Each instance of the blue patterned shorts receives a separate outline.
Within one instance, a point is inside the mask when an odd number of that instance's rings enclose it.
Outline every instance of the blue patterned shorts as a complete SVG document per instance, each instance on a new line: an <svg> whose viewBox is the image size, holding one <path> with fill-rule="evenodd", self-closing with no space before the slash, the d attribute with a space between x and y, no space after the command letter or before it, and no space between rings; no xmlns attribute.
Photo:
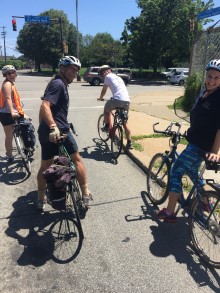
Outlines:
<svg viewBox="0 0 220 293"><path fill-rule="evenodd" d="M171 169L170 186L170 191L172 192L181 193L182 191L182 187L181 180L184 174L187 174L193 182L195 184L199 180L201 185L205 185L204 180L199 179L199 174L198 171L200 166L203 161L202 153L206 153L194 145L192 144L188 144L186 148L179 156L175 162Z"/></svg>

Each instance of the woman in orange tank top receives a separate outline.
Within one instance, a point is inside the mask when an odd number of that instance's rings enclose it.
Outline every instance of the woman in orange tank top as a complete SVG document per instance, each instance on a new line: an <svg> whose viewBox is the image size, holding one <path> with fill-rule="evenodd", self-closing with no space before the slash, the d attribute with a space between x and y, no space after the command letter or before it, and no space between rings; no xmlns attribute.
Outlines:
<svg viewBox="0 0 220 293"><path fill-rule="evenodd" d="M14 83L17 76L15 67L11 65L7 65L2 68L2 73L5 78L3 82L1 90L0 107L0 121L3 127L5 135L5 140L6 158L9 163L13 161L12 149L13 131L14 118L20 117L25 115L24 114L20 100L20 98Z"/></svg>

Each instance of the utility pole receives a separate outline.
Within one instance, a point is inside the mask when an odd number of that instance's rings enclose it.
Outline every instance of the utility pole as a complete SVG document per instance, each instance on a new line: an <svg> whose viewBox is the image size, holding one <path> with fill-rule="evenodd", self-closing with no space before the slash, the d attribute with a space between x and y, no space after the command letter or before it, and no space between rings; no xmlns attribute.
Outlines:
<svg viewBox="0 0 220 293"><path fill-rule="evenodd" d="M4 29L7 27L4 26L2 27L0 27L4 30L1 32L2 37L4 41L4 52L5 64L6 66L6 48L5 43L6 31Z"/></svg>
<svg viewBox="0 0 220 293"><path fill-rule="evenodd" d="M79 51L79 37L78 22L78 0L76 0L76 22L77 38L77 58L79 59L80 52ZM81 81L81 78L78 72L77 77L77 81Z"/></svg>

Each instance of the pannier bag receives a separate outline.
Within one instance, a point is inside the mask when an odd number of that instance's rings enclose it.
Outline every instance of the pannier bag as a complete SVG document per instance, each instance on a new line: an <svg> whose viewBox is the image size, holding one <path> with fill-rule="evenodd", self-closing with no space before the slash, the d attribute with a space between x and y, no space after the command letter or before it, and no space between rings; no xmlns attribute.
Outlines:
<svg viewBox="0 0 220 293"><path fill-rule="evenodd" d="M43 172L43 177L47 180L48 197L52 207L55 209L60 210L65 210L66 206L65 204L66 200L66 189L71 180L71 179L75 177L75 171L71 168L69 166L70 161L67 157L63 156L59 157L59 158L54 160L54 164L51 165L48 169Z"/></svg>
<svg viewBox="0 0 220 293"><path fill-rule="evenodd" d="M36 137L34 132L35 130L33 125L29 119L26 119L20 122L20 132L25 148L34 148L34 147L36 143Z"/></svg>

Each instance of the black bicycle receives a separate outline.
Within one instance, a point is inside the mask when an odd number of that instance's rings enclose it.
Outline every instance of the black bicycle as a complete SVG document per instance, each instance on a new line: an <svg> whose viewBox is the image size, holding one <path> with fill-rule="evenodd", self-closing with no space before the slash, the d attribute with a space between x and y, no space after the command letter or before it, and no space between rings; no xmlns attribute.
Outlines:
<svg viewBox="0 0 220 293"><path fill-rule="evenodd" d="M166 137L170 137L170 150L168 150L163 153L158 153L153 156L149 164L149 172L147 178L147 185L148 195L150 199L154 204L158 205L163 203L167 198L169 190L170 172L171 167L179 155L177 148L178 144L180 143L180 139L185 137L185 133L181 134L180 131L182 125L177 122L171 122L168 126L164 131L158 130L154 127L160 123L154 123L153 128L154 132L164 135ZM189 185L186 183L189 181L188 177L184 177L185 185Z"/></svg>
<svg viewBox="0 0 220 293"><path fill-rule="evenodd" d="M35 148L35 141L32 142L31 147L27 144L29 143L27 135L28 135L28 131L29 131L26 126L28 126L29 122L27 122L24 120L19 119L15 119L13 132L13 136L16 144L17 152L22 161L22 163L26 170L29 176L31 173L31 163L33 155ZM31 134L34 135L34 134L35 133ZM34 133L34 128L33 131Z"/></svg>
<svg viewBox="0 0 220 293"><path fill-rule="evenodd" d="M65 136L64 138L63 136L59 142L59 156L55 158L54 163L42 174L47 181L47 186L49 202L53 208L60 211L62 216L60 220L53 224L52 234L54 235L55 243L55 253L62 253L66 256L63 262L69 261L75 258L79 253L81 249L84 237L83 228L82 229L81 219L84 218L88 208L84 206L81 193L77 179L75 166L71 158L64 145ZM69 124L74 134L75 132L72 123ZM62 247L68 247L68 251L63 252ZM55 172L55 175L51 174L51 170ZM57 176L59 176L59 180L57 180ZM56 183L54 182L54 178L56 179Z"/></svg>
<svg viewBox="0 0 220 293"><path fill-rule="evenodd" d="M97 126L99 135L102 141L106 142L110 137L111 141L111 150L113 158L116 159L120 156L122 150L123 144L123 125L127 123L128 117L128 112L123 108L116 108L114 112L111 112L113 117L113 126L109 128L109 131L102 130L104 129L105 123L104 118L104 114L101 114L99 117Z"/></svg>

